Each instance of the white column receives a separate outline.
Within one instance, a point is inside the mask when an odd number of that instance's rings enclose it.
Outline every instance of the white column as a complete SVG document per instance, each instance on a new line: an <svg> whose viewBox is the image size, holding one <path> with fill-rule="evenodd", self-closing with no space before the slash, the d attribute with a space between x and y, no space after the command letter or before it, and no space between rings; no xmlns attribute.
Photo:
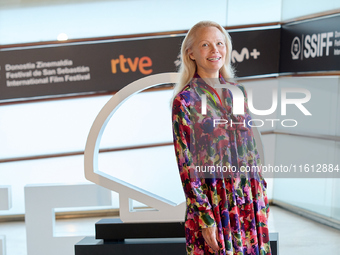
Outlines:
<svg viewBox="0 0 340 255"><path fill-rule="evenodd" d="M11 186L7 186L1 185L0 188L0 210L9 210L11 207ZM6 236L4 235L0 235L0 255L6 255Z"/></svg>
<svg viewBox="0 0 340 255"><path fill-rule="evenodd" d="M25 186L25 214L27 245L27 255L61 255L74 255L74 245L81 240L84 236L56 236L54 232L55 220L54 208L76 207L99 206L106 206L111 205L111 191L96 185L92 184L66 185L61 184L59 185L29 185Z"/></svg>

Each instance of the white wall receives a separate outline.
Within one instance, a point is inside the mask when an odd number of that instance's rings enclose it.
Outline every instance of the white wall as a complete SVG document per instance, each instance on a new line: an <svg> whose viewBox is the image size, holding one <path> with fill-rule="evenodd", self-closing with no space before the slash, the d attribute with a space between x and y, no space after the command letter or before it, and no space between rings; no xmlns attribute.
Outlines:
<svg viewBox="0 0 340 255"><path fill-rule="evenodd" d="M179 30L186 30L199 21L204 20L213 20L225 26L227 17L227 1L223 0L216 0L208 2L201 0L192 0L182 1L178 0L166 1L146 0L144 1L98 1L57 5L44 5L18 6L0 9L0 44L8 44L29 42L50 41L55 41L59 33L66 33L69 39L98 37L120 35L170 31Z"/></svg>
<svg viewBox="0 0 340 255"><path fill-rule="evenodd" d="M99 96L86 98L19 104L0 107L0 139L2 143L0 149L0 159L67 152L84 151L86 139L95 118L110 96ZM128 100L111 119L104 132L100 148L112 148L172 142L171 115L169 103L172 91L165 90L163 91L141 93ZM184 196L178 172L173 146L104 153L100 154L99 161L100 170L123 180L160 195L176 203L184 202ZM24 192L23 187L28 184L58 183L71 184L85 182L83 156L75 156L2 163L0 169L0 185L12 185L13 205L12 210L0 212L0 215L24 214ZM113 207L118 208L118 196L113 194ZM158 107L154 108L155 103Z"/></svg>
<svg viewBox="0 0 340 255"><path fill-rule="evenodd" d="M283 116L280 113L280 103L275 117L280 119L295 119L299 124L293 128L288 128L278 125L272 130L279 132L297 132L304 134L336 136L340 137L340 85L338 76L329 76L327 77L281 77L277 79L273 79L260 81L244 82L247 88L252 88L257 90L258 96L254 98L254 104L260 109L268 109L271 104L271 88L278 87L279 91L283 88L304 88L311 92L311 98L308 103L303 104L313 116L306 116L294 105L287 106L287 115ZM340 173L332 175L327 175L331 178L314 178L309 174L299 175L294 178L279 178L267 179L268 181L270 196L274 201L280 201L312 211L336 219L340 219L339 200L340 188L339 181ZM331 164L340 168L340 143L336 141L280 134L263 136L266 164L289 166L291 164L297 166L309 164L310 170L313 165L316 169L317 164ZM290 93L288 98L301 98L305 95L297 93ZM271 131L270 127L259 128L263 131ZM257 115L256 118L262 118Z"/></svg>
<svg viewBox="0 0 340 255"><path fill-rule="evenodd" d="M324 12L340 8L340 2L337 0L326 0L322 1L314 0L282 0L282 21L283 21L308 15L315 13Z"/></svg>

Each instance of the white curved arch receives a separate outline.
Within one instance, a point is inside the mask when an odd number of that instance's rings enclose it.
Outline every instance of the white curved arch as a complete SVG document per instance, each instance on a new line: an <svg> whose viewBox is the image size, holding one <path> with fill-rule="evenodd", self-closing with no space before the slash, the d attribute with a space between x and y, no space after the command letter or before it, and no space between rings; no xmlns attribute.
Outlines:
<svg viewBox="0 0 340 255"><path fill-rule="evenodd" d="M88 180L118 193L119 193L120 213L121 220L125 222L154 221L184 221L185 202L178 205L175 203L157 195L121 180L98 170L98 161L99 147L102 135L108 122L113 115L124 102L134 95L144 90L162 84L175 83L178 81L179 73L163 73L148 76L133 82L118 91L106 104L101 110L97 116L90 130L86 144L84 155L84 160L85 176ZM138 211L132 212L130 199L137 200L157 210L151 211Z"/></svg>
<svg viewBox="0 0 340 255"><path fill-rule="evenodd" d="M90 130L86 144L84 155L85 178L90 181L115 192L119 193L120 213L120 217L123 222L160 221L184 221L185 202L178 204L145 190L119 179L98 170L98 161L99 147L102 135L109 120L122 104L131 97L144 90L161 84L176 83L179 77L179 73L162 73L148 76L131 83L120 90L111 98L101 110L97 116ZM151 211L133 211L130 202L132 198L156 209ZM261 138L256 127L254 133L255 139L260 151L261 159L264 161Z"/></svg>

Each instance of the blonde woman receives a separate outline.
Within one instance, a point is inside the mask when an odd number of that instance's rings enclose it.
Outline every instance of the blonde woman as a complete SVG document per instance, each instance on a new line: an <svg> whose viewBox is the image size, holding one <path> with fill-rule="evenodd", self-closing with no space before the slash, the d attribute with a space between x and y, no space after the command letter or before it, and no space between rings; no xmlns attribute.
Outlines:
<svg viewBox="0 0 340 255"><path fill-rule="evenodd" d="M247 123L251 119L247 103L247 95L243 86L227 81L235 75L231 63L231 55L232 49L231 40L228 34L219 24L208 21L202 21L193 26L187 34L182 44L181 53L182 61L180 69L181 79L174 89L174 96L172 102L172 111L173 131L175 151L181 179L186 199L185 231L186 235L187 254L219 254L270 255L269 235L267 226L269 209L266 193L266 183L259 171L251 174L244 174L239 170L245 167L260 167L260 160L252 130ZM233 106L232 93L227 89L217 88L215 84L226 84L236 86L243 92L245 100L244 107L245 114L236 116L232 114ZM208 173L207 169L216 169L217 166L235 170L229 171L229 175L213 173ZM214 119L221 119L226 120L224 124L215 125ZM206 99L207 104L203 105L203 95Z"/></svg>

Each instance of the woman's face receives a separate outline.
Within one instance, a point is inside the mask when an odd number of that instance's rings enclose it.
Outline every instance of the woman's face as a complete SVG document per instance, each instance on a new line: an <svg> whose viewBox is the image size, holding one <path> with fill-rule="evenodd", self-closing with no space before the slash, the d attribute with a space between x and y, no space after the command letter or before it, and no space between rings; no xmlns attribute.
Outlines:
<svg viewBox="0 0 340 255"><path fill-rule="evenodd" d="M194 43L191 49L189 49L189 57L196 61L197 73L203 78L218 78L219 73L219 69L224 65L225 61L226 50L225 39L223 34L218 28L214 27L204 27L199 29L196 33Z"/></svg>

